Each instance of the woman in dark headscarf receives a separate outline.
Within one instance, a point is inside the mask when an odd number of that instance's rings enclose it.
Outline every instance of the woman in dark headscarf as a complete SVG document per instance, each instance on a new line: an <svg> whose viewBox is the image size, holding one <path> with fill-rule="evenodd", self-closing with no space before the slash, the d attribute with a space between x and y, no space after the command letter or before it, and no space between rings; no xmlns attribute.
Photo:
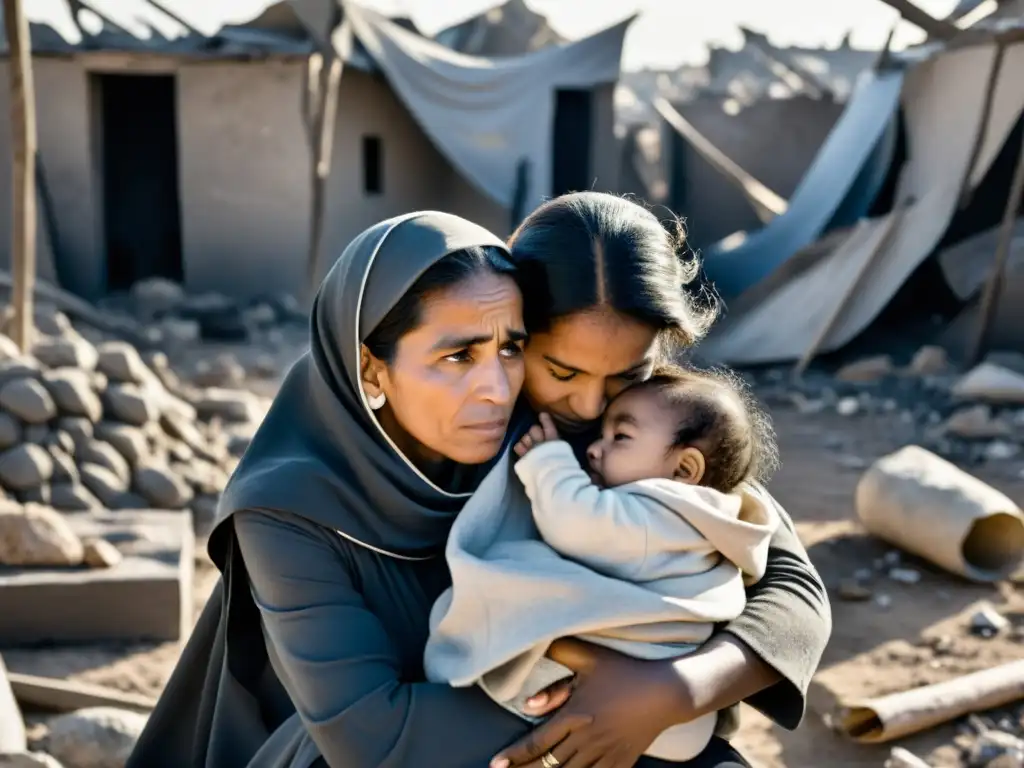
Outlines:
<svg viewBox="0 0 1024 768"><path fill-rule="evenodd" d="M456 689L424 682L422 660L430 607L450 582L442 551L452 520L490 465L527 422L513 407L525 374L523 315L507 249L497 238L475 225L447 214L419 213L383 222L353 240L325 280L313 306L310 352L295 365L224 494L209 551L223 574L130 761L127 768L374 768L477 768L530 728L474 688ZM701 668L644 662L570 643L556 648L560 661L580 672L575 689L557 688L535 702L538 715L570 701L548 724L495 760L538 768L557 766L568 738L595 737L610 747L602 763L561 760L569 768L663 765L640 755L666 719L682 720L729 705L778 681L790 652L758 646L756 628L710 647ZM793 607L786 575L777 572L763 591L776 599L752 603L748 623L769 636L771 623L810 623L797 608L795 620L779 614ZM780 541L788 569L809 572L806 600L827 620L827 609L799 543ZM742 759L720 738L691 767L742 766ZM610 336L612 359L632 353L642 334ZM547 397L540 381L529 400L563 417L576 412ZM637 249L599 257L633 260L647 280L653 273ZM802 706L802 667L791 686L793 707ZM540 365L549 366L552 348L542 328ZM618 309L614 292L596 296ZM662 338L662 325L654 322L649 336ZM781 710L788 725L800 714ZM600 373L579 371L583 383Z"/></svg>

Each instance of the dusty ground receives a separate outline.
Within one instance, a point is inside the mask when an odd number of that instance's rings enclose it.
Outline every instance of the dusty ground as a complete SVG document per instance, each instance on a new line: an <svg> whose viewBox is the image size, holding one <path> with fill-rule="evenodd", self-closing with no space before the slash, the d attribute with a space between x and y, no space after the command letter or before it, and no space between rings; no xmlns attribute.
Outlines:
<svg viewBox="0 0 1024 768"><path fill-rule="evenodd" d="M834 414L800 415L790 408L774 409L784 466L770 487L796 520L800 534L832 594L835 630L812 691L808 715L802 727L792 734L781 730L750 709L744 712L743 728L735 743L758 768L863 768L882 766L889 747L868 747L844 741L829 730L825 719L837 700L898 691L1024 656L1024 646L1009 638L981 639L967 634L966 623L975 605L987 599L1008 616L1024 616L1024 597L1008 585L976 587L908 558L907 562L924 574L919 584L905 585L885 580L876 585L876 595L887 595L892 601L886 609L873 602L841 602L834 590L839 581L884 555L888 549L864 535L853 518L853 492L861 471L850 466L875 458L912 440L907 427L882 417L842 417ZM179 649L173 643L160 646L99 647L61 651L4 651L5 662L14 670L74 678L156 696L174 664ZM1020 502L1024 502L1024 462L1009 461L970 470ZM952 725L903 742L905 746L941 765L957 765L949 743L956 731ZM215 579L211 568L201 563L197 579L196 602L197 612ZM940 634L950 636L952 644L943 656L936 656L922 640Z"/></svg>

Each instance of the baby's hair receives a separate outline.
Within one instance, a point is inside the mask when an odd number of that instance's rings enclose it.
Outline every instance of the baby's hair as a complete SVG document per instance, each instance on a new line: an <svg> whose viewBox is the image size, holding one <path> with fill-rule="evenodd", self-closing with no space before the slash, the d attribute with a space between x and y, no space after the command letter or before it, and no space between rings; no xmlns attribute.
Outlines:
<svg viewBox="0 0 1024 768"><path fill-rule="evenodd" d="M705 474L700 484L729 493L743 482L752 481L766 483L779 466L778 452L775 433L770 419L742 378L725 368L702 369L673 365L661 365L656 368L651 378L630 389L656 389L681 416L673 443L674 448L693 446L701 450L705 460Z"/></svg>

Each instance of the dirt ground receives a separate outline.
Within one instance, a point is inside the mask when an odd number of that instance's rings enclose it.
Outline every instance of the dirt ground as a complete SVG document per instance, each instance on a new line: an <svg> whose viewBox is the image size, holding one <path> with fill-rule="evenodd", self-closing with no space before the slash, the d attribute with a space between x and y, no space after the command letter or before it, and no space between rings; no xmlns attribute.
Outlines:
<svg viewBox="0 0 1024 768"><path fill-rule="evenodd" d="M886 554L888 548L865 535L854 520L853 495L862 464L914 440L907 426L891 418L864 416L846 418L832 413L804 416L785 406L773 409L784 465L770 487L796 521L801 536L831 592L835 630L811 691L807 717L797 732L785 732L747 708L736 744L757 768L878 768L890 749L852 744L831 732L826 721L837 701L903 690L1024 657L1024 645L1009 636L984 639L968 634L967 623L978 602L989 601L1009 618L1024 617L1024 597L1010 585L974 586L906 556L903 562L923 573L919 583L907 585L884 579L874 586L876 596L887 596L892 602L884 608L877 601L841 602L836 592L837 583ZM157 696L179 653L176 643L158 646L128 646L4 652L5 661L13 670L73 678ZM937 766L957 766L955 753L948 745L957 731L953 724L901 743ZM970 470L1020 502L1024 502L1024 461L1010 460ZM197 613L216 577L211 567L200 562L196 590ZM925 639L939 635L950 637L941 657L933 652Z"/></svg>

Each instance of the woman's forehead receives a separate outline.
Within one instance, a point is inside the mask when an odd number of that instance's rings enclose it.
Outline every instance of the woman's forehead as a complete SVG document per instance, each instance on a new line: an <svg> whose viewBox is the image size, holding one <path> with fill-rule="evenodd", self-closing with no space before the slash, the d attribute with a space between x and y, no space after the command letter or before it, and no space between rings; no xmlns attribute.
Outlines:
<svg viewBox="0 0 1024 768"><path fill-rule="evenodd" d="M543 349L543 353L557 363L571 369L597 376L609 376L625 373L651 362L655 355L657 331L649 325L614 311L600 311L575 314L555 321L548 333L534 334L534 339Z"/></svg>

